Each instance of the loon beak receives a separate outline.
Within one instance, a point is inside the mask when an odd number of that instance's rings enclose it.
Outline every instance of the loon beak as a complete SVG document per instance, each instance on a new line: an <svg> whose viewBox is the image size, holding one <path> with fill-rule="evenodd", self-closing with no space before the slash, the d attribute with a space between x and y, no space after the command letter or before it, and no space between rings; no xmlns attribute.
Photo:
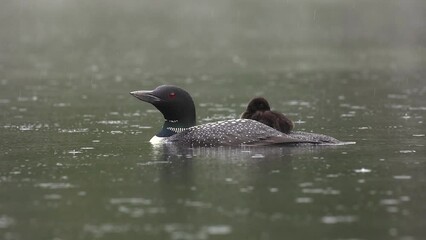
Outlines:
<svg viewBox="0 0 426 240"><path fill-rule="evenodd" d="M153 92L153 91L140 90L138 91L134 91L130 92L130 94L142 101L147 102L153 104L153 103L161 101L161 99L154 95Z"/></svg>

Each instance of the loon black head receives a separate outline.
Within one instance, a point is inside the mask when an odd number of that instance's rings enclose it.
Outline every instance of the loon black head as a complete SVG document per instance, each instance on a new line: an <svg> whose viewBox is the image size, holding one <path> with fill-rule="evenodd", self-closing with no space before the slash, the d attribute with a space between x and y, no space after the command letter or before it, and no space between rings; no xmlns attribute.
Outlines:
<svg viewBox="0 0 426 240"><path fill-rule="evenodd" d="M196 122L195 106L191 96L184 90L178 87L169 85L163 85L158 87L153 90L143 90L130 92L130 94L139 99L146 102L150 103L156 107L163 115L166 121L164 127L182 128L186 128L190 127L195 126Z"/></svg>

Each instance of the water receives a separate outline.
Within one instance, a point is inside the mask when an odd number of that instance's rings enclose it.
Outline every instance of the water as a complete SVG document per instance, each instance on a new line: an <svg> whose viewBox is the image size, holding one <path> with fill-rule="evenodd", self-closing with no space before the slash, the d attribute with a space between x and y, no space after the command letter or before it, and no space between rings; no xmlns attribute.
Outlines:
<svg viewBox="0 0 426 240"><path fill-rule="evenodd" d="M161 125L161 115L153 110L152 106L141 102L128 95L128 91L144 87L139 81L117 82L112 79L105 80L102 87L94 88L85 82L69 86L58 80L28 81L25 86L20 81L9 81L2 87L1 166L1 216L0 226L4 239L113 239L117 238L182 239L240 238L257 239L274 239L286 236L291 238L364 239L385 238L408 239L422 239L424 220L424 158L424 89L418 87L416 77L406 74L392 81L387 74L373 73L312 73L274 76L278 79L262 86L262 82L271 76L261 74L230 76L241 94L228 95L229 88L225 82L194 80L191 84L172 76L163 77L195 92L199 123L234 117L240 113L252 94L263 92L275 108L285 110L296 122L296 129L325 133L346 141L357 141L356 145L330 147L236 148L194 149L186 150L151 146L148 141ZM276 89L291 89L286 95ZM20 89L20 94L13 90Z"/></svg>
<svg viewBox="0 0 426 240"><path fill-rule="evenodd" d="M423 239L425 234L425 155L426 73L423 68L426 58L421 40L426 35L418 23L424 21L424 3L413 1L407 5L363 3L359 5L329 1L314 4L309 1L265 4L211 3L139 3L128 1L123 6L109 2L101 7L91 3L46 0L37 2L2 3L1 14L8 21L1 21L0 64L0 239L7 239L269 239ZM176 149L172 146L153 146L148 142L162 124L162 116L155 108L130 96L129 91L152 88L165 83L178 85L190 92L196 104L198 124L238 117L253 96L266 96L274 110L284 111L295 123L295 129L326 134L343 141L355 141L356 145L309 147ZM357 14L345 18L346 9L362 14L367 25L356 21ZM339 24L343 18L353 25L353 32ZM381 18L374 15L380 8ZM255 12L260 17L251 18Z"/></svg>

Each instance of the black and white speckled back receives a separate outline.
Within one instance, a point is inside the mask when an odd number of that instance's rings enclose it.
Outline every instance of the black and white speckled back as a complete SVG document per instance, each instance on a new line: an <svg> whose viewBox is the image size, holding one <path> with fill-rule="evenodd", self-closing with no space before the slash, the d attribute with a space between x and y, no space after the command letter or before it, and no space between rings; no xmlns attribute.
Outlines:
<svg viewBox="0 0 426 240"><path fill-rule="evenodd" d="M294 138L291 134L284 134L266 125L251 119L234 119L230 120L216 122L195 126L169 137L167 141L187 145L194 147L229 146L248 145L262 146L263 145L309 143L314 144L318 144L330 141L334 143L339 141L324 135L318 136L314 136L308 133L305 134L297 133Z"/></svg>

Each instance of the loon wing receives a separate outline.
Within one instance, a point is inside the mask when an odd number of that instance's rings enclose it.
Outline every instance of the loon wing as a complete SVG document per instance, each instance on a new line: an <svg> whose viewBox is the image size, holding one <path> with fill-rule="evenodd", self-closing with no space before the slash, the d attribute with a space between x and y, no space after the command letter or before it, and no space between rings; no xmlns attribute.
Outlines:
<svg viewBox="0 0 426 240"><path fill-rule="evenodd" d="M283 136L274 136L263 138L244 144L244 145L251 146L259 146L276 145L295 144L300 144L304 143L311 144L319 144L322 142L311 140L300 139L292 138L291 136L283 134Z"/></svg>

